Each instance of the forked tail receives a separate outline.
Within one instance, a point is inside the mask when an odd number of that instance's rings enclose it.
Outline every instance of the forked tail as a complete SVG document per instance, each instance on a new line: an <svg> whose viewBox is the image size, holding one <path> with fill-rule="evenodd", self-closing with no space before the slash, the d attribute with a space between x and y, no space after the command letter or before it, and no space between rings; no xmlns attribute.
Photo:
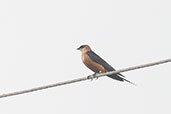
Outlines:
<svg viewBox="0 0 171 114"><path fill-rule="evenodd" d="M136 86L136 84L124 78L122 79L127 82Z"/></svg>

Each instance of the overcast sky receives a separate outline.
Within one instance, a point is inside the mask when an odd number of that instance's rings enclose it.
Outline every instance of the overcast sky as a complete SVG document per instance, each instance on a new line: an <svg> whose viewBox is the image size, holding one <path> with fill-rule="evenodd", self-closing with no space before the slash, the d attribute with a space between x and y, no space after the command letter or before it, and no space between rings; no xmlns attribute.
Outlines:
<svg viewBox="0 0 171 114"><path fill-rule="evenodd" d="M31 88L86 76L94 73L84 66L80 57L81 53L75 49L83 44L89 44L93 50L109 63L116 69L120 69L128 67L152 62L164 59L171 58L171 0L26 0L0 0L0 94ZM170 114L171 112L171 63L169 63L147 68L123 73L127 79L137 84L139 86L134 86L128 83L116 81L106 77L102 77L95 81L86 81L26 94L0 99L0 112L3 114Z"/></svg>

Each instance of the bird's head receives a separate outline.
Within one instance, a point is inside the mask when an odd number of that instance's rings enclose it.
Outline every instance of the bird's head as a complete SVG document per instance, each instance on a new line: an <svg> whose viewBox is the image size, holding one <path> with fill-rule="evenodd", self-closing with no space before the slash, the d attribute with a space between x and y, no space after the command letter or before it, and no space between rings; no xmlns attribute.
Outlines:
<svg viewBox="0 0 171 114"><path fill-rule="evenodd" d="M87 45L82 45L78 48L76 49L79 50L83 53L91 50L91 48Z"/></svg>

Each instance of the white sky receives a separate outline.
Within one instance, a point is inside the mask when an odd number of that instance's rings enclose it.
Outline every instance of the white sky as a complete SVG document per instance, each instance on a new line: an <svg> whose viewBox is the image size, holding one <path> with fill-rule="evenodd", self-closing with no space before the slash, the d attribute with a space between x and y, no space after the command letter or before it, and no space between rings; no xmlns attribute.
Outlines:
<svg viewBox="0 0 171 114"><path fill-rule="evenodd" d="M119 69L169 58L171 57L170 51L171 47L171 0L46 0L29 0L25 1L21 0L1 0L0 3L0 94L31 88L86 76L93 73L83 65L80 58L80 52L75 49L83 44L89 44L93 50L111 64L115 69ZM92 114L156 114L170 114L171 98L171 69L171 64L169 63L153 67L124 73L127 78L138 85L137 87L125 82L126 83L119 82L106 77L100 78L96 81L91 82L87 81L26 94L0 99L0 112L3 114Z"/></svg>

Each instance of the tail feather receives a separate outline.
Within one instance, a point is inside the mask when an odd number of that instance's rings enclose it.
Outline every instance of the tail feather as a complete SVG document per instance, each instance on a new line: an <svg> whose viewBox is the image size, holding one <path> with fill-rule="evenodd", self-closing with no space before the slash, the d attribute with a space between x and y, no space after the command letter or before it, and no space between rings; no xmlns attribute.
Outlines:
<svg viewBox="0 0 171 114"><path fill-rule="evenodd" d="M136 84L124 78L122 78L126 76L121 75L123 76L121 78L120 75L114 74L112 75L106 75L109 77L116 80L121 81L125 81L136 86Z"/></svg>
<svg viewBox="0 0 171 114"><path fill-rule="evenodd" d="M119 73L118 75L122 77L126 77L125 76Z"/></svg>
<svg viewBox="0 0 171 114"><path fill-rule="evenodd" d="M136 86L136 84L128 80L123 78L123 80L127 82Z"/></svg>
<svg viewBox="0 0 171 114"><path fill-rule="evenodd" d="M106 75L109 77L116 80L120 81L124 81L124 78L121 77L116 74L112 74L114 75Z"/></svg>

